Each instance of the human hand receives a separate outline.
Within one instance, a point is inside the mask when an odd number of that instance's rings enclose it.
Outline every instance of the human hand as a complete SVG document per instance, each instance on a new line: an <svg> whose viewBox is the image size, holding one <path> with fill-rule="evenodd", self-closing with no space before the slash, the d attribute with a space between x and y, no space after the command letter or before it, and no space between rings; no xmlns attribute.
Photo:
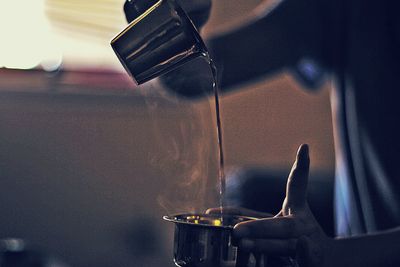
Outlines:
<svg viewBox="0 0 400 267"><path fill-rule="evenodd" d="M178 0L178 2L181 6L188 14L188 15L198 29L200 29L205 24L209 17L211 9L212 4L212 0Z"/></svg>
<svg viewBox="0 0 400 267"><path fill-rule="evenodd" d="M234 231L234 236L238 239L240 248L244 250L259 253L264 253L268 255L291 256L296 256L297 261L300 266L315 267L327 266L327 260L330 249L333 240L326 236L311 212L306 200L309 169L308 145L302 145L298 151L296 160L288 178L286 192L286 197L283 203L281 211L275 216L271 218L266 218L240 223L235 226Z"/></svg>
<svg viewBox="0 0 400 267"><path fill-rule="evenodd" d="M176 0L185 11L198 29L199 29L205 24L209 17L211 9L211 4L212 4L211 0ZM124 4L124 10L126 17L127 21L130 22L138 16L138 14L141 14L157 2L155 0L151 1L147 0L137 1L139 0L126 0Z"/></svg>
<svg viewBox="0 0 400 267"><path fill-rule="evenodd" d="M240 207L235 207L227 206L229 207L225 207L221 208L222 207L215 208L211 208L206 211L206 214L221 214L221 210L222 208L222 213L228 215L236 215L249 217L260 218L266 218L274 216L270 213L266 213L253 210Z"/></svg>

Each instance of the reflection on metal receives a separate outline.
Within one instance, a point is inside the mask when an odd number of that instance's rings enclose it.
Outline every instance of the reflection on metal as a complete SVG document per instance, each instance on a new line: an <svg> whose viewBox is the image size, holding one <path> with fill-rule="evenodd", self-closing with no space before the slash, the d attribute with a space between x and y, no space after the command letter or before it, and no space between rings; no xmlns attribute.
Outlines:
<svg viewBox="0 0 400 267"><path fill-rule="evenodd" d="M111 45L124 67L137 83L141 84L165 73L186 63L196 58L207 54L207 50L196 28L181 7L174 0L159 0L139 15L120 33L111 41Z"/></svg>
<svg viewBox="0 0 400 267"><path fill-rule="evenodd" d="M243 260L243 253L239 251L232 239L232 229L237 223L257 219L252 217L230 215L224 214L223 219L224 224L221 226L220 214L181 214L173 216L164 216L165 220L175 223L174 252L174 261L177 266L210 267L234 267L245 266L241 264L248 261L247 257ZM263 267L262 260L260 257L257 267Z"/></svg>

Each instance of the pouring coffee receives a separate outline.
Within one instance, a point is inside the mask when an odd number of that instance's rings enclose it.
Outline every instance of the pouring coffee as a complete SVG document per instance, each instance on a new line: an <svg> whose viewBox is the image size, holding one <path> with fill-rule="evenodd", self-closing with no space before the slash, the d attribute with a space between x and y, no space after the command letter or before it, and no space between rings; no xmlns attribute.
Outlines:
<svg viewBox="0 0 400 267"><path fill-rule="evenodd" d="M111 44L121 62L127 71L138 85L170 71L198 57L203 57L209 68L213 78L212 85L215 95L215 100L219 159L220 199L220 206L222 211L225 188L225 182L223 148L218 93L216 68L209 55L206 47L193 23L175 0L161 0L156 2L146 1L137 1L136 6L125 6L125 9L129 8L135 10L127 14L128 20L132 20L126 29L125 29L112 40ZM225 215L221 212L219 216L211 215L193 215L164 216L165 220L174 222L176 226L174 248L174 260L177 266L196 267L240 267L240 254L232 242L232 229L235 224L251 218ZM135 4L127 1L128 5ZM246 258L243 262L249 262Z"/></svg>
<svg viewBox="0 0 400 267"><path fill-rule="evenodd" d="M111 41L111 45L122 64L137 84L141 84L175 69L190 61L200 57L204 59L212 75L211 86L214 89L219 160L220 200L221 214L217 215L193 214L187 214L172 216L165 216L164 219L175 223L174 259L176 266L187 267L264 267L263 255L260 255L252 261L249 253L241 253L232 241L232 231L235 224L255 218L222 214L224 203L225 181L223 147L217 81L217 69L209 55L206 47L193 23L175 0L139 1L128 1L125 7L130 9L126 17L131 23Z"/></svg>

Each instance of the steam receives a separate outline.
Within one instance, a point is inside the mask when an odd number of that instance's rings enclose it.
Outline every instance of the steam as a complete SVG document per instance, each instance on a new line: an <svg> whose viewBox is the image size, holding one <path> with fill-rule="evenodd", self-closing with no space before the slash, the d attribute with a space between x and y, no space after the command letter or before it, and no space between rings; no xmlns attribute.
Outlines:
<svg viewBox="0 0 400 267"><path fill-rule="evenodd" d="M149 154L149 159L152 168L158 169L162 174L162 179L169 179L164 190L157 198L158 202L166 214L192 212L203 212L206 207L215 206L217 192L215 186L217 176L215 168L217 161L216 156L215 133L214 122L210 120L214 117L211 113L212 107L209 101L187 101L171 95L166 91L154 84L149 88L145 88L143 92L151 121L151 133L155 143L159 150ZM162 118L161 114L165 113L166 108L170 108L168 114L173 113L174 121L166 124L166 118Z"/></svg>

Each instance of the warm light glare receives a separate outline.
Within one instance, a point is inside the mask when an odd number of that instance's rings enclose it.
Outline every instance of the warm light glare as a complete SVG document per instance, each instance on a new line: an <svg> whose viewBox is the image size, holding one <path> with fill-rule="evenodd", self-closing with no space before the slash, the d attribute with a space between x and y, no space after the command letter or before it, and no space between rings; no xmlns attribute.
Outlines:
<svg viewBox="0 0 400 267"><path fill-rule="evenodd" d="M0 50L0 67L23 69L30 69L42 64L43 68L47 70L53 70L59 67L61 63L61 54L51 33L49 25L44 12L44 0L0 0L0 33L1 37Z"/></svg>
<svg viewBox="0 0 400 267"><path fill-rule="evenodd" d="M217 219L213 221L213 225L216 226L221 226L222 224L221 220Z"/></svg>

